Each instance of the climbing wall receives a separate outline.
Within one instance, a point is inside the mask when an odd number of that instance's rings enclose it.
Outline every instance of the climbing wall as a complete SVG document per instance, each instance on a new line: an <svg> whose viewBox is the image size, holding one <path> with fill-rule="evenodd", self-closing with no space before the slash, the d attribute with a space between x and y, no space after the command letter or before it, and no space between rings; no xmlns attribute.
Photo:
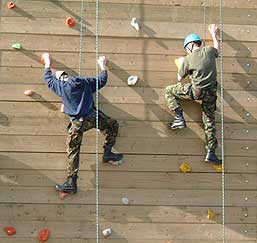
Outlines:
<svg viewBox="0 0 257 243"><path fill-rule="evenodd" d="M100 109L120 122L120 130L116 149L125 153L125 164L115 167L100 164L99 178L100 194L100 242L107 243L217 243L223 242L222 207L222 175L211 166L204 163L204 135L201 122L201 103L183 103L188 127L184 131L170 132L165 124L173 118L166 106L164 95L165 86L176 83L176 69L174 58L185 54L182 45L184 36L191 32L196 32L206 39L206 44L210 44L210 37L206 30L209 23L220 23L220 0L100 0L99 41L100 54L104 54L109 60L109 84L100 92ZM65 141L68 118L60 112L61 100L49 91L43 81L44 68L40 62L40 54L49 51L53 59L53 70L61 69L75 75L79 70L81 1L69 0L16 0L14 9L8 9L6 0L1 0L0 5L0 168L0 243L38 243L38 233L45 228L51 229L49 243L96 243L95 186L95 130L90 131L85 135L82 150L78 193L61 201L54 189L55 183L62 183L65 178ZM257 0L223 0L224 23L224 60L223 71L224 89L225 187L225 235L227 243L256 243L257 193L257 42ZM85 1L81 71L82 75L95 75L95 32L96 26L95 1ZM221 142L221 98L219 95L217 117L218 138ZM127 86L127 78L131 75L139 76L139 82L134 86ZM141 30L137 31L129 24L134 17L140 21ZM16 235L8 236L2 229L7 226L15 227ZM73 17L77 24L72 28L65 26L66 17ZM185 162L192 168L190 173L182 173L179 167ZM109 238L104 238L101 233L104 228L110 228L114 231ZM14 43L22 44L22 49L12 49ZM26 90L35 91L32 96L23 95ZM222 70L220 60L217 69ZM105 138L100 134L101 144ZM221 155L221 146L217 152Z"/></svg>

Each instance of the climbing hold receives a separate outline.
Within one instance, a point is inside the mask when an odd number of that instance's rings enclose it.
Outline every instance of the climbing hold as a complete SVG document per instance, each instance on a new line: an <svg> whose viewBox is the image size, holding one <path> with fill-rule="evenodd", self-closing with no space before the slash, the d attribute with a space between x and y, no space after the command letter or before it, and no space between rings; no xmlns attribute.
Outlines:
<svg viewBox="0 0 257 243"><path fill-rule="evenodd" d="M16 229L14 227L8 226L4 228L4 230L8 236L11 236L16 234Z"/></svg>
<svg viewBox="0 0 257 243"><path fill-rule="evenodd" d="M139 20L136 18L132 18L131 23L130 23L132 27L134 27L138 32L140 28Z"/></svg>
<svg viewBox="0 0 257 243"><path fill-rule="evenodd" d="M71 28L75 26L76 24L76 22L74 18L70 17L69 16L66 20L66 25Z"/></svg>
<svg viewBox="0 0 257 243"><path fill-rule="evenodd" d="M180 170L181 172L186 173L193 171L192 170L191 166L187 163L183 163L182 165L181 163Z"/></svg>
<svg viewBox="0 0 257 243"><path fill-rule="evenodd" d="M108 229L104 229L102 232L103 236L106 237L110 236L112 233L112 232L111 228L106 228Z"/></svg>
<svg viewBox="0 0 257 243"><path fill-rule="evenodd" d="M45 61L43 57L43 53L40 58L40 60L41 64L45 65Z"/></svg>
<svg viewBox="0 0 257 243"><path fill-rule="evenodd" d="M32 90L25 90L24 93L24 95L28 96L32 96L34 93L34 91Z"/></svg>
<svg viewBox="0 0 257 243"><path fill-rule="evenodd" d="M15 6L16 6L14 2L9 2L8 4L8 8L11 9L15 8Z"/></svg>
<svg viewBox="0 0 257 243"><path fill-rule="evenodd" d="M127 80L128 85L131 86L135 85L137 83L138 79L138 77L136 76L129 76Z"/></svg>
<svg viewBox="0 0 257 243"><path fill-rule="evenodd" d="M213 210L209 209L208 208L207 218L211 220L215 219L216 218L216 214Z"/></svg>
<svg viewBox="0 0 257 243"><path fill-rule="evenodd" d="M121 200L124 205L128 205L129 203L129 199L127 197L123 197Z"/></svg>
<svg viewBox="0 0 257 243"><path fill-rule="evenodd" d="M46 242L49 238L50 234L50 230L48 228L44 228L46 229L41 230L39 234L38 238L40 242Z"/></svg>
<svg viewBox="0 0 257 243"><path fill-rule="evenodd" d="M70 195L70 193L60 192L59 193L59 198L60 200L64 200L66 197Z"/></svg>
<svg viewBox="0 0 257 243"><path fill-rule="evenodd" d="M214 170L217 172L221 173L222 171L222 165L221 164L219 165L213 165Z"/></svg>
<svg viewBox="0 0 257 243"><path fill-rule="evenodd" d="M21 49L22 47L23 46L19 43L16 43L12 45L12 48L17 49Z"/></svg>
<svg viewBox="0 0 257 243"><path fill-rule="evenodd" d="M64 104L62 104L60 110L63 114L64 112Z"/></svg>
<svg viewBox="0 0 257 243"><path fill-rule="evenodd" d="M178 57L180 58L176 58L174 61L178 69L179 69L184 61L184 57Z"/></svg>

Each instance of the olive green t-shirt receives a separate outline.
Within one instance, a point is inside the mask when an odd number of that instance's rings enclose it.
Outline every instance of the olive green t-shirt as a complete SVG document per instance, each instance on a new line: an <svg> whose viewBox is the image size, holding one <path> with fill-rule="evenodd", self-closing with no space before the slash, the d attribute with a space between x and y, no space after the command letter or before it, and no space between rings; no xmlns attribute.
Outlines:
<svg viewBox="0 0 257 243"><path fill-rule="evenodd" d="M217 81L216 58L218 57L218 53L217 49L212 47L207 46L198 49L194 51L190 54L186 56L180 68L179 69L179 75L183 78L184 78L189 75L191 80L192 86L196 88L202 89L206 89L212 87Z"/></svg>

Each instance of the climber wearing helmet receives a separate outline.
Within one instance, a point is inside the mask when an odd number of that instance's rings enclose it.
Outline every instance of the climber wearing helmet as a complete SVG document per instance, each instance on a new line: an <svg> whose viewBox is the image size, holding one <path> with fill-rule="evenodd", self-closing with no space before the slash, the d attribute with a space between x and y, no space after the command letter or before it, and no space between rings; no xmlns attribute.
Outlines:
<svg viewBox="0 0 257 243"><path fill-rule="evenodd" d="M206 138L206 146L207 152L205 160L207 162L215 164L220 164L223 162L216 156L215 151L217 144L215 122L215 115L217 95L216 96L217 88L217 81L216 58L218 58L219 44L217 36L217 25L211 24L208 29L212 38L214 47L206 46L201 48L202 40L197 34L189 34L184 41L184 48L188 54L183 60L178 70L177 76L179 83L172 85L166 87L165 97L166 97L170 110L175 112L175 120L167 125L171 129L182 129L186 127L186 123L183 116L183 110L180 104L180 100L202 100L202 117ZM190 83L181 83L180 81L188 76L192 79Z"/></svg>
<svg viewBox="0 0 257 243"><path fill-rule="evenodd" d="M60 192L69 193L77 193L77 176L79 168L79 163L80 147L82 143L83 134L84 132L96 127L96 122L97 118L96 109L94 105L93 95L96 91L96 82L98 82L98 89L104 87L107 82L108 76L106 68L107 59L103 56L98 59L97 62L102 72L98 78L92 77L87 77L69 76L65 71L58 71L53 75L50 67L51 61L48 53L43 53L42 58L45 64L45 74L44 78L46 83L51 90L61 97L64 105L64 111L70 118L70 122L68 126L68 135L66 143L68 156L67 161L67 172L68 176L63 185L56 185L56 189ZM104 146L103 162L106 163L118 164L122 160L123 156L122 154L112 153L112 147L114 146L118 132L119 125L117 121L107 116L103 112L99 111L98 116L98 128L106 133L106 138Z"/></svg>

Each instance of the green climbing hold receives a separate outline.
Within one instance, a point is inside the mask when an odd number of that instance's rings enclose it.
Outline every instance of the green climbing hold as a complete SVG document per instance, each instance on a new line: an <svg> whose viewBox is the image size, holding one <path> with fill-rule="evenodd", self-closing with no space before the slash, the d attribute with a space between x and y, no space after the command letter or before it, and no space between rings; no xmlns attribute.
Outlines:
<svg viewBox="0 0 257 243"><path fill-rule="evenodd" d="M21 49L22 47L23 46L19 43L16 43L12 45L12 48L17 49Z"/></svg>

